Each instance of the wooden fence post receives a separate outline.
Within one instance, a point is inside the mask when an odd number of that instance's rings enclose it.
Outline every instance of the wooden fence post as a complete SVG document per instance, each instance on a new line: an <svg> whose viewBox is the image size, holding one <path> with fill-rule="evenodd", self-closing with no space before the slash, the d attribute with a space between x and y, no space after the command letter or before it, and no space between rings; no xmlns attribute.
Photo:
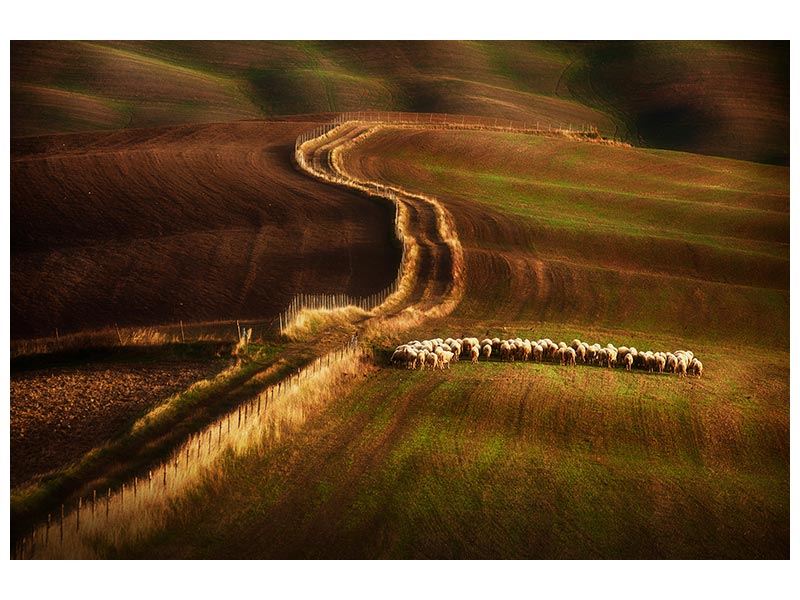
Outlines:
<svg viewBox="0 0 800 600"><path fill-rule="evenodd" d="M78 505L76 515L76 531L79 531L80 527L80 516L82 508L82 497L79 497Z"/></svg>
<svg viewBox="0 0 800 600"><path fill-rule="evenodd" d="M63 544L64 524L64 504L61 504L60 523L60 543Z"/></svg>

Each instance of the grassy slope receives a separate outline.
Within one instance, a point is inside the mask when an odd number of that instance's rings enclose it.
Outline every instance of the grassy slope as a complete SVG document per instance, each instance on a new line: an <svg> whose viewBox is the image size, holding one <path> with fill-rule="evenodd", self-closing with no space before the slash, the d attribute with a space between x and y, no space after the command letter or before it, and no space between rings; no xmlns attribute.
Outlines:
<svg viewBox="0 0 800 600"><path fill-rule="evenodd" d="M706 343L788 346L789 266L788 169L664 151L630 149L526 136L472 132L386 132L365 146L362 155L374 157L352 165L369 175L440 196L453 214L467 254L469 294L454 316L481 321L493 314L492 324L552 322L571 323L580 330L601 327Z"/></svg>
<svg viewBox="0 0 800 600"><path fill-rule="evenodd" d="M788 43L672 42L615 42L565 43L510 41L326 42L126 41L122 42L16 42L12 43L12 135L234 120L273 115L355 110L400 110L470 114L528 121L595 124L603 133L628 136L640 144L784 164L788 164Z"/></svg>
<svg viewBox="0 0 800 600"><path fill-rule="evenodd" d="M732 386L719 378L685 382L672 378L587 368L561 369L548 365L458 364L448 373L380 371L311 422L297 437L270 454L234 461L225 466L229 477L204 487L200 504L195 497L180 506L184 512L154 540L133 550L133 557L357 558L747 558L785 557L788 552L788 432L780 386L752 395L758 372L743 359L735 397L728 396ZM769 364L785 376L786 364Z"/></svg>
<svg viewBox="0 0 800 600"><path fill-rule="evenodd" d="M606 130L614 124L598 111L556 94L559 77L571 61L566 53L547 43L429 42L127 42L15 42L12 47L13 117L15 135L107 128L133 127L228 120L260 116L354 110L405 110L475 114L515 119L598 124Z"/></svg>
<svg viewBox="0 0 800 600"><path fill-rule="evenodd" d="M440 195L456 216L468 260L468 297L451 317L404 334L403 338L490 331L506 336L572 338L667 349L688 344L706 361L707 375L699 380L585 367L574 369L526 364L458 364L446 373L376 370L348 395L315 416L303 430L271 451L228 462L225 479L212 481L178 507L168 526L157 537L121 551L121 556L151 557L650 558L786 558L789 532L788 292L781 268L772 283L779 292L765 316L746 312L754 308L740 298L742 275L726 266L739 252L756 260L787 260L783 228L768 235L740 208L747 207L768 224L776 210L787 221L788 187L786 170L722 160L485 134L468 142L473 153L463 153L463 132L392 136L392 154L387 154L380 138L360 147L360 167ZM612 251L658 221L665 200L614 213L622 238L606 238L606 247L591 253L600 274L594 279L579 275L588 266L567 258L571 238L592 235L592 192L556 184L569 180L643 196L663 196L687 214L665 222L682 245L692 245L695 234L715 238L703 228L705 210L726 208L722 226L738 232L738 242L699 245L707 253L722 252L718 263L702 260L678 278L665 278L656 259L664 249L637 255L630 267L649 276L638 290L616 280L618 253ZM538 262L563 264L576 288L555 289L522 302L488 292L488 275L503 279L473 257L502 255L511 270L511 286ZM635 303L685 290L690 294L707 290L705 278L716 274L721 281L717 309L727 315L694 328L687 307L670 313L682 335L656 310L657 317L641 322L646 306L620 313L618 306L632 291ZM544 247L530 230L544 211L559 212L564 223L552 228L550 245ZM560 293L592 294L591 315L556 300ZM754 322L784 336L777 345L756 343ZM562 191L557 204L541 199L541 181ZM614 164L622 174L613 176L603 165ZM486 178L501 187L486 193ZM604 177L586 177L590 170L600 170Z"/></svg>

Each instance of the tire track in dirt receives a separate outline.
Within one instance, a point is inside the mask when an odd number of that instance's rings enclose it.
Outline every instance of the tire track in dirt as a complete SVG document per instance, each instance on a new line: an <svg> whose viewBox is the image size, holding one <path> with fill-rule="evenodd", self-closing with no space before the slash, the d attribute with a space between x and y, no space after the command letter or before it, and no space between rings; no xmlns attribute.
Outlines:
<svg viewBox="0 0 800 600"><path fill-rule="evenodd" d="M397 316L402 311L425 316L448 314L458 303L463 293L463 253L456 232L453 219L436 199L411 193L399 188L386 186L363 176L364 170L349 165L346 171L343 166L343 161L337 160L336 152L344 152L384 126L380 123L344 123L326 134L301 146L309 172L316 177L324 180L368 193L375 189L375 194L391 199L405 216L402 235L408 239L414 247L416 255L411 276L412 286L405 293L401 307L385 317Z"/></svg>

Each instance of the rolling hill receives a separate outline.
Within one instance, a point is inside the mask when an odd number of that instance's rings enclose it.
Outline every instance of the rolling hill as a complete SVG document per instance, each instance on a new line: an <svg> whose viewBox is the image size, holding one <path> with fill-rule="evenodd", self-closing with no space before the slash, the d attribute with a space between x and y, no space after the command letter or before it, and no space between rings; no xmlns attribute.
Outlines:
<svg viewBox="0 0 800 600"><path fill-rule="evenodd" d="M314 126L314 122L250 122L21 138L12 147L11 221L11 304L12 338L51 336L56 327L62 333L112 326L132 325L276 317L296 293L335 292L366 297L395 279L399 254L393 243L391 208L316 182L296 172L290 159L297 134Z"/></svg>
<svg viewBox="0 0 800 600"><path fill-rule="evenodd" d="M786 559L789 555L789 291L788 44L777 42L60 42L11 42L11 341L108 327L240 319L273 319L296 292L340 292L363 297L394 282L399 262L391 207L362 192L312 179L292 162L296 138L346 109L429 111L552 124L585 123L637 147L576 140L576 136L354 123L315 145L310 160L359 180L402 188L407 232L417 242L415 270L403 301L375 315L340 315L301 338L274 337L233 369L232 380L174 400L184 411L132 445L123 426L102 433L117 444L105 463L90 465L93 480L72 479L69 463L56 485L24 491L15 536L66 499L146 470L148 461L163 458L193 433L360 331L373 360L353 366L323 402L300 403L282 434L241 454L226 453L193 491L170 502L148 535L90 543L96 556L122 558L671 558ZM639 371L491 361L433 372L388 368L390 348L406 340L464 335L582 340L657 350L693 349L707 368L700 379ZM160 401L150 398L145 409L129 407L125 419L141 418ZM33 359L26 386L47 380ZM451 223L458 245L441 232L441 222ZM221 358L212 346L202 356Z"/></svg>
<svg viewBox="0 0 800 600"><path fill-rule="evenodd" d="M435 194L454 217L466 254L466 296L450 315L372 341L381 349L403 340L466 335L589 340L657 349L692 348L708 367L703 379L584 366L463 361L437 372L374 367L354 382L349 394L309 415L309 422L282 443L243 458L228 458L225 481L211 480L177 509L162 532L121 549L123 557L246 558L786 558L789 550L789 399L787 246L788 170L731 160L504 133L388 128L374 133L345 154L346 172ZM697 259L689 265L679 265L670 239ZM739 260L759 273L757 282L727 263ZM606 198L607 187L619 188L623 207ZM653 247L632 245L647 230Z"/></svg>
<svg viewBox="0 0 800 600"><path fill-rule="evenodd" d="M397 42L364 41L240 42L210 41L16 42L11 47L12 136L224 121L280 115L365 110L391 110L481 115L523 121L596 125L604 134L630 139L637 144L779 164L788 163L788 43L776 42L603 42L439 41Z"/></svg>

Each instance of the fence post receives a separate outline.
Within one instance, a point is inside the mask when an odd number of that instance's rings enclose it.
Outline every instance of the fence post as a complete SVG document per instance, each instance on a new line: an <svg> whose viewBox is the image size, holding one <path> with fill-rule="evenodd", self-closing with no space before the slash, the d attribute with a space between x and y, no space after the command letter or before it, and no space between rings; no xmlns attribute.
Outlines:
<svg viewBox="0 0 800 600"><path fill-rule="evenodd" d="M76 531L79 531L80 527L80 517L82 506L82 497L79 497L78 505L76 515Z"/></svg>
<svg viewBox="0 0 800 600"><path fill-rule="evenodd" d="M49 513L48 512L47 519L45 537L45 546L46 548L49 542L49 531L51 524L51 514Z"/></svg>
<svg viewBox="0 0 800 600"><path fill-rule="evenodd" d="M107 490L106 501L106 518L108 521L109 515L111 490L111 489L110 486Z"/></svg>
<svg viewBox="0 0 800 600"><path fill-rule="evenodd" d="M64 504L61 504L60 523L60 543L63 544L64 524Z"/></svg>

